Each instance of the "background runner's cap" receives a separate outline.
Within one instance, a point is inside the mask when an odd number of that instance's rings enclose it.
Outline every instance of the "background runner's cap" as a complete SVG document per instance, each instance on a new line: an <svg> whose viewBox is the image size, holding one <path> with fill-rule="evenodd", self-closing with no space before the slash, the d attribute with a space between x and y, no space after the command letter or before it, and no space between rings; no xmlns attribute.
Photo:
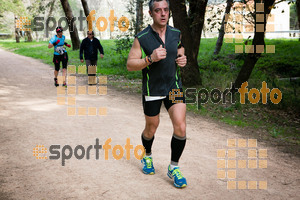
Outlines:
<svg viewBox="0 0 300 200"><path fill-rule="evenodd" d="M63 31L62 27L57 27L56 30L57 34L59 32L61 32Z"/></svg>

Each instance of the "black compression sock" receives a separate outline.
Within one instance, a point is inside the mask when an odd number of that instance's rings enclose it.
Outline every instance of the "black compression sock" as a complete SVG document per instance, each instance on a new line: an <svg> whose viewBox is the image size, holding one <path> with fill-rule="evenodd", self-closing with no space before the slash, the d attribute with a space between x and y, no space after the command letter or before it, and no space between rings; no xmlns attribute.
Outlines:
<svg viewBox="0 0 300 200"><path fill-rule="evenodd" d="M186 142L186 137L180 138L182 137L177 136L174 134L171 141L171 162L174 164L178 164L179 159L181 156L185 146Z"/></svg>
<svg viewBox="0 0 300 200"><path fill-rule="evenodd" d="M146 156L149 155L147 156L151 155L151 150L154 139L154 135L153 138L146 138L142 133L141 137L143 145L146 151Z"/></svg>

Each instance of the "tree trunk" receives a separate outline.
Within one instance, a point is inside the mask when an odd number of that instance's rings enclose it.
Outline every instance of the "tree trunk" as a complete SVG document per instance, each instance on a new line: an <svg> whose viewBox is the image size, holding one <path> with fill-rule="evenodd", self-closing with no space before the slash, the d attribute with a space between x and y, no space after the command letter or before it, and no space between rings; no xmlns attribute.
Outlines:
<svg viewBox="0 0 300 200"><path fill-rule="evenodd" d="M81 1L84 11L86 18L88 16L90 12L89 9L88 5L86 0L81 0Z"/></svg>
<svg viewBox="0 0 300 200"><path fill-rule="evenodd" d="M135 31L135 35L139 33L141 31L143 24L143 6L144 0L136 0L136 18Z"/></svg>
<svg viewBox="0 0 300 200"><path fill-rule="evenodd" d="M36 42L39 42L39 36L38 31L35 31L35 34Z"/></svg>
<svg viewBox="0 0 300 200"><path fill-rule="evenodd" d="M72 43L73 49L74 50L76 50L80 48L80 42L78 34L78 31L76 25L73 20L72 20L74 16L73 16L71 7L70 6L68 2L68 0L60 0L64 11L67 18L70 23L69 24L69 30Z"/></svg>
<svg viewBox="0 0 300 200"><path fill-rule="evenodd" d="M17 28L16 27L15 32L16 43L19 43L20 42L20 38L19 29Z"/></svg>
<svg viewBox="0 0 300 200"><path fill-rule="evenodd" d="M25 31L25 35L27 36L27 42L32 42L33 41L31 31Z"/></svg>
<svg viewBox="0 0 300 200"><path fill-rule="evenodd" d="M89 16L90 11L86 0L81 0L82 6L83 7L86 18ZM85 29L83 32L84 37L86 37L86 34L87 36ZM88 21L86 21L87 25L88 28Z"/></svg>
<svg viewBox="0 0 300 200"><path fill-rule="evenodd" d="M52 0L52 2L50 4L50 9L48 15L46 19L49 19L49 16L50 18L54 10L54 5L56 0ZM46 28L45 31L45 37L46 39L49 34L48 33L48 29ZM46 20L46 26L44 27L50 27L49 26L49 22L50 21Z"/></svg>
<svg viewBox="0 0 300 200"><path fill-rule="evenodd" d="M264 23L263 21L264 28L264 32L256 32L257 28L257 25L262 23L259 23L255 22L255 32L253 42L252 44L254 48L254 53L248 53L248 54L240 71L237 77L233 86L233 90L241 87L242 83L246 82L249 78L256 63L262 54L256 50L257 45L263 45L265 48L264 35L265 37L266 23L266 14L270 14L272 7L273 3L274 5L275 0L271 0L269 1L262 1L263 4L264 2ZM256 0L255 3L261 3L261 1L260 0ZM256 10L256 5L255 8L255 13L257 13Z"/></svg>
<svg viewBox="0 0 300 200"><path fill-rule="evenodd" d="M296 3L296 7L298 19L298 26L300 30L300 0L297 0ZM299 42L300 40L300 33L299 35Z"/></svg>
<svg viewBox="0 0 300 200"><path fill-rule="evenodd" d="M187 14L186 9L185 0L170 0L170 7L172 11L173 20L174 22L174 26L181 30L182 38L182 42L185 48L185 53L187 57L187 65L183 68L181 68L181 75L182 81L185 86L192 86L201 85L202 83L200 75L199 68L197 60L199 49L205 14L207 2L207 0L189 0L189 11Z"/></svg>
<svg viewBox="0 0 300 200"><path fill-rule="evenodd" d="M15 35L16 43L19 43L20 41L20 32L19 28L16 27L16 21L15 24ZM15 21L19 18L15 17Z"/></svg>
<svg viewBox="0 0 300 200"><path fill-rule="evenodd" d="M214 54L215 55L219 54L220 51L223 43L223 39L225 34L224 26L225 28L225 18L226 14L230 14L230 11L233 4L233 0L227 0L227 3L224 15L222 21L220 31L219 29L219 34L215 49Z"/></svg>

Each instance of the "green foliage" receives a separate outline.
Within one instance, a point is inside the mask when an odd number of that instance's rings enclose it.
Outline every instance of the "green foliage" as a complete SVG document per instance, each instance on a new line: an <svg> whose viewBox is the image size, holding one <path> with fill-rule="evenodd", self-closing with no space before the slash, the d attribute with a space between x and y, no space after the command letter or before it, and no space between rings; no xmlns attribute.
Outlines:
<svg viewBox="0 0 300 200"><path fill-rule="evenodd" d="M116 53L121 54L126 53L128 55L130 49L132 45L133 40L128 36L130 35L125 35L127 36L117 36L117 39L113 42L115 42L116 47L115 49Z"/></svg>
<svg viewBox="0 0 300 200"><path fill-rule="evenodd" d="M234 120L230 118L224 118L220 121L226 122L224 123L235 126L244 127L248 125L247 123L241 120Z"/></svg>
<svg viewBox="0 0 300 200"><path fill-rule="evenodd" d="M216 87L223 87L225 82L228 85L235 80L236 77L244 62L244 60L247 54L234 54L234 43L224 43L220 54L216 56L213 53L217 39L202 39L198 59L203 81L205 87L211 87L211 83ZM270 40L266 39L266 45L275 45L275 54L262 54L262 57L258 61L251 75L249 82L258 83L264 80L270 82L274 82L274 80L279 78L300 77L300 59L298 59L300 51L300 46L298 41L285 39L277 40ZM288 96L292 95L294 98L289 98L287 101L294 99L295 95L288 90L287 94ZM296 87L290 84L289 88L294 88ZM295 101L294 105L299 108L298 104ZM295 90L298 90L299 84ZM224 81L224 77L226 77Z"/></svg>
<svg viewBox="0 0 300 200"><path fill-rule="evenodd" d="M45 6L44 1L39 0L37 1L34 2L36 3L32 3L28 8L27 6L27 10L31 13L33 19L36 15L44 14L46 9L46 4Z"/></svg>
<svg viewBox="0 0 300 200"><path fill-rule="evenodd" d="M281 133L281 131L276 129L277 128L273 128L270 132L271 136L275 138L279 138L278 137Z"/></svg>
<svg viewBox="0 0 300 200"><path fill-rule="evenodd" d="M275 45L275 54L263 54L262 58L258 60L258 61L256 65L259 69L267 74L272 77L293 77L300 76L300 59L296 59L299 55L300 51L300 46L298 41L296 40L289 40L283 39L281 40L266 40L266 45ZM291 48L293 49L291 52Z"/></svg>
<svg viewBox="0 0 300 200"><path fill-rule="evenodd" d="M0 3L0 32L10 33L11 32L10 27L11 27L11 23L14 23L14 18L7 18L7 15L13 13L14 16L24 16L24 17L28 16L25 9L23 2L20 0L1 0Z"/></svg>
<svg viewBox="0 0 300 200"><path fill-rule="evenodd" d="M116 48L112 49L115 51L116 57L119 58L115 61L118 62L115 64L120 64L122 66L126 66L127 59L130 49L132 45L133 40L131 39L130 39L129 35L124 35L126 36L117 36L117 39L113 42L115 42L115 46Z"/></svg>
<svg viewBox="0 0 300 200"><path fill-rule="evenodd" d="M256 72L260 73L261 72L265 73L269 76L274 77L291 77L300 76L300 59L297 59L300 52L300 46L298 41L296 40L280 39L282 40L272 40L266 39L266 45L275 45L275 53L266 54L262 54L262 57L258 61L255 68L259 69L252 74L254 77ZM201 70L207 72L213 71L214 72L230 72L239 71L247 54L235 54L234 49L235 43L224 43L221 51L219 55L213 55L213 51L216 43L216 39L202 39L198 58L199 64ZM290 51L292 47L293 51Z"/></svg>
<svg viewBox="0 0 300 200"><path fill-rule="evenodd" d="M11 12L15 14L15 15L19 15L24 14L25 10L25 8L23 2L20 0L5 0L0 1L0 17L6 17L1 15L5 12Z"/></svg>

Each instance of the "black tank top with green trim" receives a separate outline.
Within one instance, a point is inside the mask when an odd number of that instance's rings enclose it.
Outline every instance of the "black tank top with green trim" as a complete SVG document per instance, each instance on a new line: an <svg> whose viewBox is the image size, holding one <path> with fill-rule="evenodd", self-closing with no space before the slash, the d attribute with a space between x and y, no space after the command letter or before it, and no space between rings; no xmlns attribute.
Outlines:
<svg viewBox="0 0 300 200"><path fill-rule="evenodd" d="M167 96L172 89L178 89L182 87L182 84L178 73L176 61L178 46L180 43L180 31L177 29L167 25L166 33L165 38L165 42L164 44L157 32L154 31L150 25L139 33L136 36L140 44L143 56L142 55L143 59L146 55L151 55L153 51L161 45L167 50L167 57L164 59L153 63L142 70L143 80L143 85L142 87L143 91L143 95L152 96Z"/></svg>

